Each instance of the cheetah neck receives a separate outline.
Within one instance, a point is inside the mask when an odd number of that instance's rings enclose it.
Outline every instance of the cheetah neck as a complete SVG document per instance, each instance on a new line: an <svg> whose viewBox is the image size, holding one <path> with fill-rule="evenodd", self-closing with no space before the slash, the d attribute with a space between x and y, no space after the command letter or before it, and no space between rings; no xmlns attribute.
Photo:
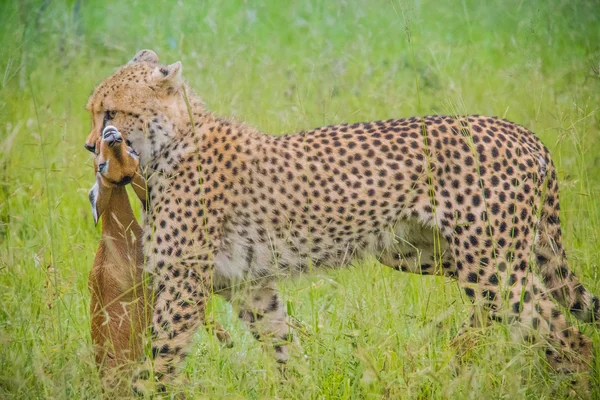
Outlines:
<svg viewBox="0 0 600 400"><path fill-rule="evenodd" d="M203 126L206 121L214 119L211 113L207 111L201 99L189 89L183 90L181 96L177 101L167 105L165 115L155 115L152 119L147 122L147 131L139 144L140 162L142 169L147 168L152 168L152 165L159 163L165 158L165 154L172 154L174 145L195 136L198 128Z"/></svg>
<svg viewBox="0 0 600 400"><path fill-rule="evenodd" d="M165 133L159 136L150 137L151 147L148 152L151 156L140 161L142 165L150 166L154 165L166 167L165 162L169 159L182 154L201 151L204 144L215 135L225 135L237 138L253 136L266 136L257 130L243 123L230 118L225 118L217 115L208 110L201 98L197 95L186 85L179 102L173 105L169 113L169 118L167 122L158 121L158 123L151 121L150 132L156 132L162 129ZM161 123L161 126L156 126Z"/></svg>
<svg viewBox="0 0 600 400"><path fill-rule="evenodd" d="M180 165L192 156L198 162L202 162L201 154L205 151L204 146L216 135L225 135L238 138L248 136L258 132L239 122L217 116L206 108L202 99L186 86L186 90L182 91L181 101L171 106L165 118L156 118L149 122L149 136L145 143L149 146L144 153L150 155L146 158L140 157L140 165L145 172L148 188L156 187L163 188L170 186L170 181L181 172Z"/></svg>

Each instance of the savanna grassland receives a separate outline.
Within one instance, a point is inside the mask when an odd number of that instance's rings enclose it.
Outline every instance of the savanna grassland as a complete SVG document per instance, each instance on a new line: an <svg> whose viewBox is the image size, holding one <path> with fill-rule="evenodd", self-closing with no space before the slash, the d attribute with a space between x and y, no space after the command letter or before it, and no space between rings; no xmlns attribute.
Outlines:
<svg viewBox="0 0 600 400"><path fill-rule="evenodd" d="M551 150L560 176L563 230L570 266L593 292L600 293L600 1L435 1L431 0L253 1L234 0L201 2L154 0L143 1L21 0L0 3L0 398L100 398L100 381L94 365L90 339L87 278L101 233L93 224L87 193L94 180L92 161L83 144L92 123L83 106L95 85L144 47L154 49L165 63L182 60L184 76L215 113L235 117L275 135L331 124L432 114L484 114L505 117L533 129ZM569 393L568 379L551 373L538 346L512 342L508 328L497 323L473 333L478 339L468 352L462 369L456 369L452 339L469 314L469 302L453 280L402 274L368 261L344 271L322 271L311 276L283 281L280 285L295 323L301 327L285 381L271 358L238 321L230 306L216 297L210 311L231 332L235 345L224 349L212 336L200 331L183 370L190 382L175 389L190 397L235 398L562 398ZM595 356L589 397L600 398L600 330L579 322L579 327L595 341Z"/></svg>

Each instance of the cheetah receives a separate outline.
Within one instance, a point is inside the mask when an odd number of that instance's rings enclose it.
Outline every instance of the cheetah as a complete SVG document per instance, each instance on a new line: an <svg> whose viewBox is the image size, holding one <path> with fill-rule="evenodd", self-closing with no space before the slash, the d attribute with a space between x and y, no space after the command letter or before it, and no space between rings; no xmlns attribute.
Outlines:
<svg viewBox="0 0 600 400"><path fill-rule="evenodd" d="M188 351L192 335L205 320L205 306L214 292L230 300L255 337L272 341L277 362L285 363L289 356L288 344L292 337L276 284L279 278L323 267L340 268L367 256L374 256L384 265L406 272L454 277L476 307L484 310L489 318L506 322L517 331L534 332L545 344L549 365L560 372L589 371L592 342L567 320L559 305L570 310L580 321L600 321L600 301L582 285L569 269L561 238L557 174L548 150L530 130L506 120L481 116L433 116L328 126L284 136L270 136L239 122L213 115L182 77L182 63L161 65L155 52L144 50L97 87L86 105L94 121L85 145L91 149L105 125L114 125L139 154L141 170L147 180L148 209L144 217L144 255L154 283L155 301L151 333L152 353L146 363L153 371L142 368L134 380L134 389L143 393L147 384L163 391Z"/></svg>

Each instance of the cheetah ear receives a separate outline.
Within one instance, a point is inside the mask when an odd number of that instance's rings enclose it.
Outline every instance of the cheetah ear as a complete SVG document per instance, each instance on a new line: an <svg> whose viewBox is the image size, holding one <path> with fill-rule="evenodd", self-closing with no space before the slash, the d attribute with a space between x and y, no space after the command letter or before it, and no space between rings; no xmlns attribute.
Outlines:
<svg viewBox="0 0 600 400"><path fill-rule="evenodd" d="M143 62L154 64L158 64L159 59L157 55L154 51L145 49L140 51L136 54L132 60L130 60L128 64L131 64Z"/></svg>
<svg viewBox="0 0 600 400"><path fill-rule="evenodd" d="M100 175L98 172L97 175L96 182L90 191L88 197L91 204L94 221L95 225L97 225L100 217L101 217L110 198L111 192L110 188L103 186L101 180Z"/></svg>
<svg viewBox="0 0 600 400"><path fill-rule="evenodd" d="M171 93L177 92L180 88L183 82L182 77L182 63L179 61L170 65L164 66L157 66L153 72L153 76L158 85L168 89Z"/></svg>

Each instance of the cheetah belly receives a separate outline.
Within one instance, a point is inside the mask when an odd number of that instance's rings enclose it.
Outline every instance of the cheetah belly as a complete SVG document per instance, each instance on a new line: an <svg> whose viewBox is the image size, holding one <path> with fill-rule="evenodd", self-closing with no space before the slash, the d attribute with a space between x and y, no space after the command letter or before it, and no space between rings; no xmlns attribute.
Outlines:
<svg viewBox="0 0 600 400"><path fill-rule="evenodd" d="M325 229L314 228L311 234L303 237L267 235L266 239L258 234L260 227L248 226L229 226L223 238L223 246L215 255L215 283L219 286L229 286L231 282L262 278L278 278L295 274L309 272L318 267L341 267L349 265L355 260L370 256L377 258L384 264L399 270L417 272L422 264L430 264L429 258L435 253L441 256L447 246L446 241L436 242L432 229L412 220L401 220L388 228L365 234L346 235L342 237L329 237ZM309 241L308 236L312 236L313 244ZM320 244L314 245L315 240Z"/></svg>

